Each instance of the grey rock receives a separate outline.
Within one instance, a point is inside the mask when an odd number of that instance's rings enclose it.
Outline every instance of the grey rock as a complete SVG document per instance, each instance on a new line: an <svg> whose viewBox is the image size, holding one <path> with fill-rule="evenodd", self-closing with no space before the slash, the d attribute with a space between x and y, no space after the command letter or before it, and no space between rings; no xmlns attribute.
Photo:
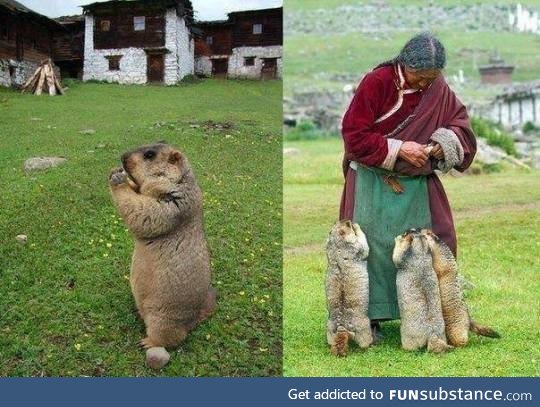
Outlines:
<svg viewBox="0 0 540 407"><path fill-rule="evenodd" d="M507 156L506 152L500 148L488 145L484 138L477 138L477 151L475 159L486 164L493 164L498 163Z"/></svg>
<svg viewBox="0 0 540 407"><path fill-rule="evenodd" d="M85 135L92 135L96 133L97 132L93 129L86 129L82 130L78 133Z"/></svg>
<svg viewBox="0 0 540 407"><path fill-rule="evenodd" d="M162 347L151 347L146 352L146 366L154 370L158 370L165 366L170 360L170 356L166 349Z"/></svg>
<svg viewBox="0 0 540 407"><path fill-rule="evenodd" d="M296 148L284 148L283 151L283 155L288 156L293 156L298 155L300 154L300 150Z"/></svg>
<svg viewBox="0 0 540 407"><path fill-rule="evenodd" d="M27 241L27 235L21 234L19 235L17 235L16 238L17 242L22 245L26 245Z"/></svg>
<svg viewBox="0 0 540 407"><path fill-rule="evenodd" d="M26 160L24 164L24 168L26 172L30 172L38 170L42 170L47 169L51 167L55 167L67 161L67 159L63 157L34 157Z"/></svg>

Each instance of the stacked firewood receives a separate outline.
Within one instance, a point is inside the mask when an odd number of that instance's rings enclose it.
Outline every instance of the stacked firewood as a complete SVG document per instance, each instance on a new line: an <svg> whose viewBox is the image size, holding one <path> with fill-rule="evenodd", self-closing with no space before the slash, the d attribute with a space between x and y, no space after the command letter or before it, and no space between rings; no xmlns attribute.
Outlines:
<svg viewBox="0 0 540 407"><path fill-rule="evenodd" d="M52 96L59 94L63 96L64 92L54 72L51 60L49 59L42 62L35 72L24 85L22 89L22 93L28 92L36 95L40 95L44 92Z"/></svg>

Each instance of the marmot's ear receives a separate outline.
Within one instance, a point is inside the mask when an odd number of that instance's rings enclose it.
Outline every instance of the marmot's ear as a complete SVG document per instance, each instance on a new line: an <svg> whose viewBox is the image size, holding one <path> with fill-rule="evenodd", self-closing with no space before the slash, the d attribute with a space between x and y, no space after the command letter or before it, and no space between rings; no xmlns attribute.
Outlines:
<svg viewBox="0 0 540 407"><path fill-rule="evenodd" d="M181 160L182 156L180 152L178 151L174 151L170 153L169 158L169 163L174 164L178 163Z"/></svg>

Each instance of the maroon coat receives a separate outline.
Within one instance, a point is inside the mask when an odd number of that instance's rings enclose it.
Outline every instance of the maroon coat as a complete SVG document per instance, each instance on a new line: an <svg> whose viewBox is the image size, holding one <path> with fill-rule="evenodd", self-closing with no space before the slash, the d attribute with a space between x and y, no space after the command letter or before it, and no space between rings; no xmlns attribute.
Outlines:
<svg viewBox="0 0 540 407"><path fill-rule="evenodd" d="M403 101L399 109L382 121L375 122L396 105L400 88L400 80L396 66L388 65L377 68L366 75L360 84L343 120L342 131L345 147L343 166L345 178L345 185L340 208L340 219L352 219L354 208L355 171L348 166L351 160L369 166L380 166L389 153L387 139L393 139L428 144L435 130L442 127L452 130L460 141L464 154L464 160L457 170L462 171L470 166L476 152L476 142L465 107L455 95L441 75L426 90L403 95ZM433 231L456 253L456 238L451 211L444 189L438 177L434 172L434 160L428 160L422 168L417 168L397 157L393 171L407 175L426 175L432 224ZM406 89L406 83L400 89Z"/></svg>

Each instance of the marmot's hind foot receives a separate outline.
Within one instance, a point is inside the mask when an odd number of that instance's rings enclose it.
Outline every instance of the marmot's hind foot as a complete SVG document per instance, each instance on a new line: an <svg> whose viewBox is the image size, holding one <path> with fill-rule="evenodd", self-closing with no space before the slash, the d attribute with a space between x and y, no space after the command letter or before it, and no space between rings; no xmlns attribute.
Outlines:
<svg viewBox="0 0 540 407"><path fill-rule="evenodd" d="M148 337L145 338L138 342L138 346L144 349L147 349L155 347L159 347L159 345L155 343Z"/></svg>
<svg viewBox="0 0 540 407"><path fill-rule="evenodd" d="M374 340L371 328L368 328L368 330L364 332L356 332L354 335L354 340L358 345L359 347L363 349L367 349L369 346L373 344Z"/></svg>
<svg viewBox="0 0 540 407"><path fill-rule="evenodd" d="M455 347L449 345L443 340L439 338L430 338L428 341L427 346L427 350L428 352L437 353L443 353L451 350Z"/></svg>

